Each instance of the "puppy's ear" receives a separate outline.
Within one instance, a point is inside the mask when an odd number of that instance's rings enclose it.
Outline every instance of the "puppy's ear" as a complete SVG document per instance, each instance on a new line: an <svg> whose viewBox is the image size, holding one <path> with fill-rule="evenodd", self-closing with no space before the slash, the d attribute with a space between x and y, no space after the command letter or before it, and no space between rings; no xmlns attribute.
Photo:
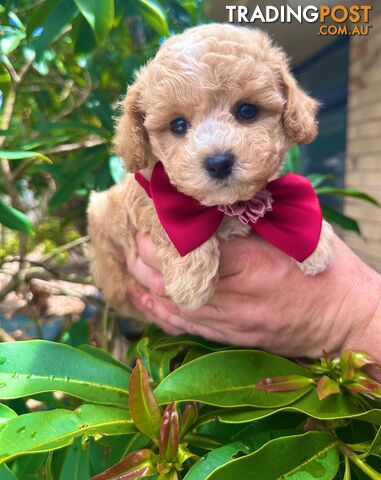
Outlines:
<svg viewBox="0 0 381 480"><path fill-rule="evenodd" d="M128 172L135 172L147 167L148 161L151 154L148 135L146 130L143 124L144 120L144 116L139 107L141 95L141 88L138 81L129 87L125 98L120 103L122 113L117 122L116 129L116 133L113 140L114 148L115 153L123 159Z"/></svg>
<svg viewBox="0 0 381 480"><path fill-rule="evenodd" d="M317 112L319 107L319 103L306 94L297 83L295 79L291 74L287 68L283 68L281 76L286 97L286 102L283 113L283 121L285 129L291 141L300 144L308 144L314 140L318 131L318 122L316 118Z"/></svg>

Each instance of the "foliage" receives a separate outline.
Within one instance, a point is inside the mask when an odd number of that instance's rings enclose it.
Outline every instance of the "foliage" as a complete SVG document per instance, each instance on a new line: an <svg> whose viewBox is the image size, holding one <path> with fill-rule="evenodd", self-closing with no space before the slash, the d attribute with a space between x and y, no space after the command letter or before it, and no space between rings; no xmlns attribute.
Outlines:
<svg viewBox="0 0 381 480"><path fill-rule="evenodd" d="M323 214L325 219L331 223L336 225L345 230L352 231L361 235L360 227L357 221L351 217L342 213L336 209L324 204L324 198L319 197L329 195L341 197L349 197L367 202L375 206L380 207L380 205L375 198L365 193L355 189L345 188L340 188L326 184L333 180L333 176L329 174L312 173L307 176L311 182L320 200ZM293 145L286 155L284 172L302 174L302 159L300 149L298 145Z"/></svg>
<svg viewBox="0 0 381 480"><path fill-rule="evenodd" d="M264 352L223 347L189 335L170 339L154 328L129 349L127 364L120 363L106 351L84 343L89 342L87 324L78 322L62 336L63 344L41 341L0 343L0 480L75 480L149 477L162 480L191 480L251 478L266 479L287 478L354 479L381 478L381 434L380 385L368 368L380 368L366 355L348 353L339 360L300 364ZM193 0L0 0L0 233L2 237L0 257L12 254L21 267L0 292L0 301L23 283L49 275L65 280L72 276L56 271L57 263L65 260L68 251L86 243L84 219L88 196L91 189L106 189L125 175L119 159L111 154L111 142L115 104L133 78L134 71L153 55L164 38L205 20L205 1ZM375 203L373 199L362 192L328 187L326 176L316 174L309 176L318 194L348 196ZM345 228L359 231L357 222L323 205L325 217ZM294 146L287 158L288 171L299 171L300 153ZM44 245L39 265L24 257L37 245Z"/></svg>
<svg viewBox="0 0 381 480"><path fill-rule="evenodd" d="M25 0L3 0L0 4L0 98L2 113L0 125L0 223L24 235L38 234L41 225L51 216L62 219L56 233L61 234L73 223L83 234L86 203L90 189L106 189L121 177L119 161L110 155L110 143L116 110L113 103L125 92L127 83L131 82L135 70L152 56L164 38L204 20L203 8L199 0L166 0L159 2L148 0L47 0L30 2ZM37 244L36 240L29 238L18 243L23 255Z"/></svg>
<svg viewBox="0 0 381 480"><path fill-rule="evenodd" d="M260 351L221 346L192 336L168 337L152 325L140 340L129 348L128 357L134 368L119 363L105 351L87 345L78 348L45 341L0 343L0 397L6 402L0 405L0 478L20 479L29 478L84 480L109 480L141 478L203 480L250 478L263 480L311 478L328 479L381 479L381 385L376 379L381 373L381 366L366 354L347 352L340 359L296 362ZM39 411L29 411L27 397L41 401ZM19 415L15 411L22 403L24 407Z"/></svg>
<svg viewBox="0 0 381 480"><path fill-rule="evenodd" d="M120 162L109 153L115 112L114 101L125 93L126 85L132 81L135 70L152 56L165 37L206 20L204 8L208 2L197 0L113 0L48 0L29 2L22 0L3 0L1 9L0 42L0 84L2 107L2 118L0 124L0 223L24 236L34 234L50 214L62 219L57 233L62 233L73 221L82 234L85 227L83 220L89 192L93 189L106 189L122 177ZM313 181L319 194L325 194L350 196L375 203L373 199L360 192L319 186L327 178L314 174ZM359 231L357 222L325 206L324 213L328 219L344 228ZM287 164L290 171L298 171L300 163L300 156L295 146L288 155ZM18 244L23 255L36 244L36 240L23 238Z"/></svg>

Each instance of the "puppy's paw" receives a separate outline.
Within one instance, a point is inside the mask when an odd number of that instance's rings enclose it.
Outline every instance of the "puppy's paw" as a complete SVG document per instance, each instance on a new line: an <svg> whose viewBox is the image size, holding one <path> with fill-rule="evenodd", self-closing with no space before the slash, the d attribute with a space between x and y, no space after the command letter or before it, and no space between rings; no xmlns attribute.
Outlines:
<svg viewBox="0 0 381 480"><path fill-rule="evenodd" d="M183 305L191 309L196 309L201 307L207 303L214 294L214 283L210 283L209 285L202 285L202 287L194 285L194 279L183 277L183 281L180 285L178 282L167 285L166 290L171 299L176 303Z"/></svg>
<svg viewBox="0 0 381 480"><path fill-rule="evenodd" d="M321 234L316 250L305 261L301 263L297 263L300 268L305 274L310 275L315 275L320 273L326 270L329 266L333 258L334 248L334 234L333 230L331 226L328 222L324 221L323 222Z"/></svg>
<svg viewBox="0 0 381 480"><path fill-rule="evenodd" d="M173 247L161 249L159 253L162 263L164 280L166 291L172 300L176 303L181 304L193 309L199 308L208 302L214 293L214 285L218 278L219 256L218 240L213 237L202 245L185 256L181 257L173 251Z"/></svg>

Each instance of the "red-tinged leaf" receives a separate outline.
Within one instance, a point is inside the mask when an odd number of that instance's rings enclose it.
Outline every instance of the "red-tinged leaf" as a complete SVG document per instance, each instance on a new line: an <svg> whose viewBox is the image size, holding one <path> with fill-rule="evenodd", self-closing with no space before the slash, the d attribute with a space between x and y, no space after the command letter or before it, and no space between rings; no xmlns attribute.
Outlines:
<svg viewBox="0 0 381 480"><path fill-rule="evenodd" d="M124 457L121 461L99 474L91 478L91 480L129 480L148 477L157 473L155 466L157 457L150 449L140 449Z"/></svg>
<svg viewBox="0 0 381 480"><path fill-rule="evenodd" d="M262 380L255 385L255 389L263 390L269 392L282 392L293 391L301 389L310 384L313 383L313 379L299 375L288 375L290 376L269 377Z"/></svg>
<svg viewBox="0 0 381 480"><path fill-rule="evenodd" d="M198 417L198 410L197 406L195 402L190 402L186 404L182 417L181 425L180 430L180 437L182 438L192 427L195 423Z"/></svg>
<svg viewBox="0 0 381 480"><path fill-rule="evenodd" d="M142 361L138 360L134 369L131 374L129 384L129 405L131 417L137 428L144 434L156 441L158 441L161 425L162 416L160 408L154 396L150 386L148 373Z"/></svg>
<svg viewBox="0 0 381 480"><path fill-rule="evenodd" d="M339 394L340 392L340 388L338 384L332 379L329 377L324 375L320 379L317 386L317 393L320 400L322 400L327 397L333 394Z"/></svg>
<svg viewBox="0 0 381 480"><path fill-rule="evenodd" d="M377 398L381 398L381 384L369 377L359 376L356 381L350 384L345 384L352 392L366 394L371 395Z"/></svg>
<svg viewBox="0 0 381 480"><path fill-rule="evenodd" d="M353 359L353 352L351 351L345 351L340 358L340 364L342 375L342 376L345 382L346 379L352 379L355 375L356 372Z"/></svg>
<svg viewBox="0 0 381 480"><path fill-rule="evenodd" d="M171 402L166 408L164 412L161 426L160 435L159 450L161 459L170 462L176 462L178 453L180 435L179 432L179 417L175 402Z"/></svg>
<svg viewBox="0 0 381 480"><path fill-rule="evenodd" d="M341 356L340 360L340 364L342 372L344 378L353 378L355 375L357 370L362 369L367 373L369 372L370 376L376 375L375 376L376 381L381 375L381 364L368 354L359 352L347 351Z"/></svg>

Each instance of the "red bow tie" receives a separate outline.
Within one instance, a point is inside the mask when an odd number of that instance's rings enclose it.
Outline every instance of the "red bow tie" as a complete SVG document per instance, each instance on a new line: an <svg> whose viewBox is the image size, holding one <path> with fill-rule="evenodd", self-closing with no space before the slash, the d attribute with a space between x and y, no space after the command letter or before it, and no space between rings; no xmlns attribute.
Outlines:
<svg viewBox="0 0 381 480"><path fill-rule="evenodd" d="M286 174L280 178L270 182L266 186L266 191L271 193L272 200L271 207L261 215L253 220L245 222L258 234L274 246L301 263L313 253L319 240L322 224L322 214L317 196L309 180L304 177L294 174ZM158 162L154 166L150 182L140 173L136 173L134 177L152 199L159 219L168 236L182 257L199 246L211 237L219 226L225 214L218 206L207 207L202 205L193 198L178 191L170 182L162 163Z"/></svg>

